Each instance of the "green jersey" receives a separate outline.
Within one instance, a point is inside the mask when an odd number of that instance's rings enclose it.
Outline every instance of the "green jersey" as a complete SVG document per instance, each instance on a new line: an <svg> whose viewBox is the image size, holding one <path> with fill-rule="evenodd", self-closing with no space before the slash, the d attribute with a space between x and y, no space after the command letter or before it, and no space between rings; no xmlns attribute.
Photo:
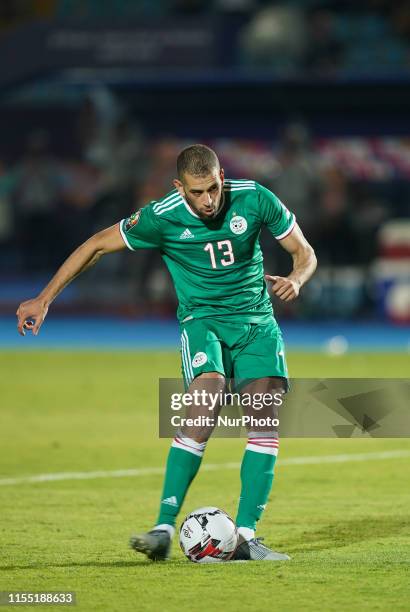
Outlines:
<svg viewBox="0 0 410 612"><path fill-rule="evenodd" d="M264 278L263 258L259 242L259 237L262 226L266 225L277 240L282 239L292 231L295 223L295 217L270 190L251 180L225 180L223 188L223 205L217 217L211 220L204 220L198 217L185 200L175 189L161 199L152 202L120 223L120 231L127 246L132 250L143 248L159 248L172 277L179 303L177 316L180 322L206 317L238 317L242 322L257 323L272 318L272 307Z"/></svg>

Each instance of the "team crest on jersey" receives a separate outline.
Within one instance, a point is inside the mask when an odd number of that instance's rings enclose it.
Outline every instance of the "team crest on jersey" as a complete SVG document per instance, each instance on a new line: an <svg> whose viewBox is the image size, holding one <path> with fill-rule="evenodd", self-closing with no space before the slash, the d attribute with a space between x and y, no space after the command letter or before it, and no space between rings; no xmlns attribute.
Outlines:
<svg viewBox="0 0 410 612"><path fill-rule="evenodd" d="M246 231L248 226L247 222L245 218L240 216L235 216L231 219L230 224L230 228L233 233L237 235L241 235L242 234Z"/></svg>
<svg viewBox="0 0 410 612"><path fill-rule="evenodd" d="M125 225L125 229L128 230L137 224L139 220L141 212L141 210L139 210L131 215L126 221Z"/></svg>
<svg viewBox="0 0 410 612"><path fill-rule="evenodd" d="M192 361L192 366L196 368L201 366L205 364L208 360L207 355L203 352L200 352L196 353Z"/></svg>

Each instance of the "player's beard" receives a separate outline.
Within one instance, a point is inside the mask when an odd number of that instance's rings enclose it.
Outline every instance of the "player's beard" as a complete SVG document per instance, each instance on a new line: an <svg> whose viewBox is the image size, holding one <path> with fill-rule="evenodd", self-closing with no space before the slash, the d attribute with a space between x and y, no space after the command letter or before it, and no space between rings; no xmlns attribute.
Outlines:
<svg viewBox="0 0 410 612"><path fill-rule="evenodd" d="M222 189L217 207L212 215L204 215L191 203L190 199L185 192L185 198L188 204L193 211L204 221L212 221L219 215L223 208L225 203L225 195L222 187Z"/></svg>

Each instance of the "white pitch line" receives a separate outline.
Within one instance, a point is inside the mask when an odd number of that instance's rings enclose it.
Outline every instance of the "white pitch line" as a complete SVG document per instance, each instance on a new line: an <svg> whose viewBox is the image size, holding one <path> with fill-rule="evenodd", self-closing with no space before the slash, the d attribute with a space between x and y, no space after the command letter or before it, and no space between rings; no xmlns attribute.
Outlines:
<svg viewBox="0 0 410 612"><path fill-rule="evenodd" d="M70 480L83 480L105 478L115 478L160 475L164 474L165 469L161 467L154 467L150 468L142 468L107 471L73 472L67 472L43 474L21 477L0 479L0 486L59 481ZM281 467L286 466L338 463L401 458L410 457L410 450L394 450L392 451L386 451L370 453L329 455L315 456L306 456L286 458L278 461ZM241 464L237 462L229 462L218 464L204 464L201 468L202 471L214 471L224 469L239 469Z"/></svg>

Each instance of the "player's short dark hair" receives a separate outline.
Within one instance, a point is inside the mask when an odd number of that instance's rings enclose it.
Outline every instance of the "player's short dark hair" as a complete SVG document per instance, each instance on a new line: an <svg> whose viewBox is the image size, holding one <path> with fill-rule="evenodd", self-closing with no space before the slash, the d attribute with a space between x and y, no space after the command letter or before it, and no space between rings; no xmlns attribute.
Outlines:
<svg viewBox="0 0 410 612"><path fill-rule="evenodd" d="M184 149L179 155L177 159L177 171L179 179L181 180L185 174L200 177L208 176L215 168L219 170L220 166L218 158L215 152L210 148L202 144L195 144Z"/></svg>

